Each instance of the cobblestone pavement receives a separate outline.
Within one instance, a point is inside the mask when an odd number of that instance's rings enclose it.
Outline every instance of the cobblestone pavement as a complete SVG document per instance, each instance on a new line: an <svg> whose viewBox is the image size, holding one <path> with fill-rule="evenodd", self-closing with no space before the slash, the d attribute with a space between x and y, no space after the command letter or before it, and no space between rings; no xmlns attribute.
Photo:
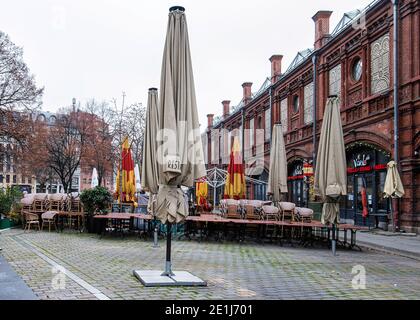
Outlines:
<svg viewBox="0 0 420 320"><path fill-rule="evenodd" d="M40 299L266 299L420 299L420 261L376 252L339 251L339 256L333 257L328 249L289 247L273 245L179 241L173 241L173 260L174 270L187 270L208 282L208 287L200 288L144 288L131 273L135 269L163 269L165 257L165 241L160 241L160 249L153 248L150 241L141 240L135 237L125 239L108 237L101 239L95 235L74 233L36 232L23 233L21 229L5 231L0 236L0 242L3 249L2 255L33 290ZM352 286L352 268L359 264L366 268L366 290L354 290ZM65 267L65 283L57 279L57 266Z"/></svg>

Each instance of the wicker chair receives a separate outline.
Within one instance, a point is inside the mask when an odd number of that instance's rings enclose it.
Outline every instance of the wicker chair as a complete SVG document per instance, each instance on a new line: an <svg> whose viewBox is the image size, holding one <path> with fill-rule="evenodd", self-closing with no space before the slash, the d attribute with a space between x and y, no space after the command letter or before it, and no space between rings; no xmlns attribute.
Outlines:
<svg viewBox="0 0 420 320"><path fill-rule="evenodd" d="M239 201L235 200L228 199L227 201L226 199L226 218L231 219L241 219L242 217L240 212Z"/></svg>
<svg viewBox="0 0 420 320"><path fill-rule="evenodd" d="M295 217L296 221L307 222L309 223L312 222L314 214L314 211L311 209L306 208L302 208L296 207L295 210Z"/></svg>
<svg viewBox="0 0 420 320"><path fill-rule="evenodd" d="M297 207L296 209L295 207L295 217L296 221L300 222L301 224L300 232L301 242L304 246L308 243L312 244L313 243L312 234L312 228L310 227L306 228L304 227L304 223L311 223L313 219L314 213L315 212L311 209L305 208L301 208Z"/></svg>
<svg viewBox="0 0 420 320"><path fill-rule="evenodd" d="M263 218L268 221L279 221L280 219L280 209L274 206L263 206L262 208Z"/></svg>
<svg viewBox="0 0 420 320"><path fill-rule="evenodd" d="M226 199L225 202L225 214L224 216L226 219L237 220L241 219L242 217L239 205L239 201L231 199ZM233 223L228 223L223 225L225 237L229 235L229 234L233 234L232 238L230 239L238 238L240 239L241 230L241 226L237 224L232 222Z"/></svg>
<svg viewBox="0 0 420 320"><path fill-rule="evenodd" d="M39 231L41 230L41 228L38 214L26 211L23 211L23 214L25 218L25 221L24 226L25 224L24 230L25 232L30 230L30 229L32 225L37 226Z"/></svg>
<svg viewBox="0 0 420 320"><path fill-rule="evenodd" d="M22 205L22 209L28 211L30 211L32 209L34 201L34 194L27 194L21 199L20 204Z"/></svg>
<svg viewBox="0 0 420 320"><path fill-rule="evenodd" d="M243 215L244 219L249 220L262 220L262 202L258 200L247 200L245 204L243 206ZM261 232L263 227L261 225L253 224L248 224L246 225L245 226L245 236L248 235L252 235L254 238L256 235L258 242L260 239Z"/></svg>
<svg viewBox="0 0 420 320"><path fill-rule="evenodd" d="M289 220L292 222L296 221L295 220L295 210L296 206L294 203L286 202L280 202L279 205L281 212L281 221L284 223L285 220ZM281 235L283 238L284 232L284 227L282 224L281 231ZM291 229L290 238L291 240L293 237L293 229Z"/></svg>
<svg viewBox="0 0 420 320"><path fill-rule="evenodd" d="M283 221L283 222L287 219L291 220L292 222L295 221L295 210L296 206L294 203L286 202L280 202L279 205L281 211L282 217L281 221Z"/></svg>
<svg viewBox="0 0 420 320"><path fill-rule="evenodd" d="M60 211L62 204L63 194L49 194L48 197L49 206L48 210L51 211Z"/></svg>
<svg viewBox="0 0 420 320"><path fill-rule="evenodd" d="M71 196L67 198L70 198L67 202L67 210L69 218L69 227L71 228L77 224L78 229L81 229L83 221L84 216L83 215L83 209L82 204L79 198Z"/></svg>
<svg viewBox="0 0 420 320"><path fill-rule="evenodd" d="M262 214L263 202L258 200L248 200L244 208L244 215L245 219L252 220L261 220L262 218Z"/></svg>
<svg viewBox="0 0 420 320"><path fill-rule="evenodd" d="M57 231L57 227L55 217L57 214L57 212L55 211L47 211L41 215L42 223L41 229L43 230L45 225L48 224L49 233L51 230L51 225L54 225L54 227Z"/></svg>
<svg viewBox="0 0 420 320"><path fill-rule="evenodd" d="M26 225L26 216L25 216L27 212L31 212L33 207L34 199L34 194L28 194L23 197L20 202L21 206L21 214L22 224L22 228L25 229Z"/></svg>
<svg viewBox="0 0 420 320"><path fill-rule="evenodd" d="M48 200L48 195L43 193L39 193L34 195L34 200L32 210L32 212L40 213L41 214L48 210L48 205L49 201Z"/></svg>
<svg viewBox="0 0 420 320"><path fill-rule="evenodd" d="M280 219L280 209L274 206L263 206L262 209L263 216L264 220L269 221L279 221ZM270 240L272 241L273 238L276 237L276 232L278 227L274 226L266 226L265 231L265 235L270 234Z"/></svg>

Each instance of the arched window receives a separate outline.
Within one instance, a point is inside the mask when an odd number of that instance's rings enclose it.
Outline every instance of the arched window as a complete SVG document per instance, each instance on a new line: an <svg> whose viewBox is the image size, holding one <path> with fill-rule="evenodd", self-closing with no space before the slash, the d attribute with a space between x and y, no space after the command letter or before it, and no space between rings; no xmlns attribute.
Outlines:
<svg viewBox="0 0 420 320"><path fill-rule="evenodd" d="M40 114L37 116L37 120L43 122L47 121L46 120L46 118L44 114Z"/></svg>

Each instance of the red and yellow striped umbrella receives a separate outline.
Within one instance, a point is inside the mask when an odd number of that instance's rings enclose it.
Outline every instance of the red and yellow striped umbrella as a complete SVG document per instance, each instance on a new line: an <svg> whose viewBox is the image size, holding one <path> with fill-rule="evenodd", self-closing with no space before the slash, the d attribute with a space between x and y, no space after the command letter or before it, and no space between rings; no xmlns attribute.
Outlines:
<svg viewBox="0 0 420 320"><path fill-rule="evenodd" d="M200 180L196 182L196 192L197 204L201 206L207 206L208 189L208 185L206 180L204 179L200 179Z"/></svg>
<svg viewBox="0 0 420 320"><path fill-rule="evenodd" d="M224 199L233 199L237 200L245 198L246 190L246 186L244 170L244 165L242 159L241 150L239 141L238 137L235 137L230 157L230 162L228 168L224 193Z"/></svg>
<svg viewBox="0 0 420 320"><path fill-rule="evenodd" d="M122 147L122 179L121 183L122 191L122 198L123 202L133 202L136 207L138 205L135 201L135 196L136 188L135 183L134 166L134 162L132 158L130 146L127 138L125 138ZM117 179L117 191L118 199L120 200L119 190L120 186L120 182L119 178L120 172L118 172Z"/></svg>

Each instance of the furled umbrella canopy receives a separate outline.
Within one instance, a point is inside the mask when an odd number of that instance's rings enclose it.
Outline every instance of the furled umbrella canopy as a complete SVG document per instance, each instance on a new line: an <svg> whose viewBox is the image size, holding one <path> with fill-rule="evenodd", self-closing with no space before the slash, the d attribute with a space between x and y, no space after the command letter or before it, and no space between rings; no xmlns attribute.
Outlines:
<svg viewBox="0 0 420 320"><path fill-rule="evenodd" d="M390 161L387 166L388 168L384 189L384 198L392 198L397 199L403 197L405 193L403 185L399 174L397 165L395 161ZM392 223L395 232L396 222L396 217L394 216L394 212L392 204L392 201L390 201L390 207Z"/></svg>
<svg viewBox="0 0 420 320"><path fill-rule="evenodd" d="M347 169L345 149L341 119L340 113L339 98L333 97L328 99L323 120L318 150L315 174L314 188L315 194L321 198L324 203L322 213L322 224L334 224L339 223L340 219L339 214L339 205L338 201L340 196L347 195Z"/></svg>
<svg viewBox="0 0 420 320"><path fill-rule="evenodd" d="M140 192L141 190L140 172L139 166L137 163L134 168L135 185L136 191L136 192Z"/></svg>
<svg viewBox="0 0 420 320"><path fill-rule="evenodd" d="M394 161L390 161L387 166L388 168L384 189L384 197L387 198L399 198L403 197L405 193L403 185L400 176L398 172L397 165Z"/></svg>
<svg viewBox="0 0 420 320"><path fill-rule="evenodd" d="M183 8L177 7L170 10L163 58L160 91L159 125L160 151L158 155L159 163L159 189L157 199L157 217L163 223L180 223L188 216L188 203L185 199L181 186L192 187L196 179L206 176L203 151L199 127L196 99L186 17Z"/></svg>
<svg viewBox="0 0 420 320"><path fill-rule="evenodd" d="M141 182L143 190L150 193L148 205L148 212L151 214L155 214L156 196L159 189L158 173L157 150L158 146L157 141L157 136L159 127L158 92L156 88L151 88L148 93L148 97L145 132L143 147L142 167Z"/></svg>
<svg viewBox="0 0 420 320"><path fill-rule="evenodd" d="M244 165L242 159L241 149L239 139L237 136L235 136L230 156L230 161L227 172L224 194L224 199L233 199L237 200L245 198L246 190L246 185L244 169Z"/></svg>
<svg viewBox="0 0 420 320"><path fill-rule="evenodd" d="M287 183L287 161L284 138L282 130L281 124L275 124L273 130L271 147L270 156L269 177L268 182L268 188L267 193L272 195L272 199L274 203L282 201L281 195L288 192Z"/></svg>
<svg viewBox="0 0 420 320"><path fill-rule="evenodd" d="M91 182L91 187L92 189L98 186L99 185L97 169L95 168L93 168Z"/></svg>
<svg viewBox="0 0 420 320"><path fill-rule="evenodd" d="M122 151L122 175L120 183L122 184L122 201L133 202L136 207L137 205L135 198L135 194L136 190L135 187L134 166L134 162L132 158L130 145L127 137L123 140Z"/></svg>
<svg viewBox="0 0 420 320"><path fill-rule="evenodd" d="M203 178L196 182L196 191L197 205L205 207L207 207L208 188L208 184L206 179Z"/></svg>

